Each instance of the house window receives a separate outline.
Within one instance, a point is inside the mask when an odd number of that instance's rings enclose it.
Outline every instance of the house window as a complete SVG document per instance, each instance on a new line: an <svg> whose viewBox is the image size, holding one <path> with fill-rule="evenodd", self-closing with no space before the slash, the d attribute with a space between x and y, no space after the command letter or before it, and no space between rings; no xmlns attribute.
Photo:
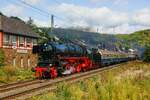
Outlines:
<svg viewBox="0 0 150 100"><path fill-rule="evenodd" d="M32 42L33 40L33 45L37 45L37 39L33 39Z"/></svg>
<svg viewBox="0 0 150 100"><path fill-rule="evenodd" d="M4 34L3 37L3 45L6 46L10 46L11 44L11 38L9 34Z"/></svg>
<svg viewBox="0 0 150 100"><path fill-rule="evenodd" d="M12 46L15 47L16 47L17 43L17 38L14 34L14 36L12 36Z"/></svg>
<svg viewBox="0 0 150 100"><path fill-rule="evenodd" d="M19 47L24 47L24 37L19 37Z"/></svg>
<svg viewBox="0 0 150 100"><path fill-rule="evenodd" d="M26 43L27 47L31 47L32 39L30 38L26 38L26 41L27 45Z"/></svg>

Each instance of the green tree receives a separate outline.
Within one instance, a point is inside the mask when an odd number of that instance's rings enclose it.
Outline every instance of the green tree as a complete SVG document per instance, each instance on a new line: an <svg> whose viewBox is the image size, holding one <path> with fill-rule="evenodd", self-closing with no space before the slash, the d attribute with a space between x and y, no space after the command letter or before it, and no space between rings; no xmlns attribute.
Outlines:
<svg viewBox="0 0 150 100"><path fill-rule="evenodd" d="M52 36L49 35L50 29L51 28L40 28L36 27L35 29L36 33L38 33L41 37L41 39L39 41L40 44L47 42L52 39Z"/></svg>
<svg viewBox="0 0 150 100"><path fill-rule="evenodd" d="M29 19L27 22L27 24L32 26L34 21L33 20L30 16Z"/></svg>
<svg viewBox="0 0 150 100"><path fill-rule="evenodd" d="M0 11L0 15L3 15L2 11L1 13Z"/></svg>
<svg viewBox="0 0 150 100"><path fill-rule="evenodd" d="M147 46L144 52L144 61L146 62L150 62L150 46Z"/></svg>
<svg viewBox="0 0 150 100"><path fill-rule="evenodd" d="M14 16L9 17L16 20L18 20L24 22L23 20L18 17Z"/></svg>
<svg viewBox="0 0 150 100"><path fill-rule="evenodd" d="M26 23L32 27L33 31L41 36L40 41L39 39L39 44L45 43L46 42L50 40L51 39L52 39L50 35L48 33L50 32L50 28L42 27L38 27L38 26L34 24L34 21L30 16L29 19Z"/></svg>
<svg viewBox="0 0 150 100"><path fill-rule="evenodd" d="M4 65L4 61L5 57L4 52L1 48L0 51L0 66Z"/></svg>
<svg viewBox="0 0 150 100"><path fill-rule="evenodd" d="M145 47L144 56L144 61L149 62L150 62L150 32L145 32L144 35L145 33L146 37L144 40Z"/></svg>

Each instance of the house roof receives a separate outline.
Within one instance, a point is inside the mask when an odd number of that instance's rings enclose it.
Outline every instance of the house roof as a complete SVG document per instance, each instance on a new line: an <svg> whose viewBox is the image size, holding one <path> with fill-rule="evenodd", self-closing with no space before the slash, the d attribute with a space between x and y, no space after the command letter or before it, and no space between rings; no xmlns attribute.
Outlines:
<svg viewBox="0 0 150 100"><path fill-rule="evenodd" d="M27 36L37 38L41 37L37 34L38 33L33 32L32 28L24 22L18 19L11 18L1 15L0 16L0 30L5 32L14 34L19 35Z"/></svg>

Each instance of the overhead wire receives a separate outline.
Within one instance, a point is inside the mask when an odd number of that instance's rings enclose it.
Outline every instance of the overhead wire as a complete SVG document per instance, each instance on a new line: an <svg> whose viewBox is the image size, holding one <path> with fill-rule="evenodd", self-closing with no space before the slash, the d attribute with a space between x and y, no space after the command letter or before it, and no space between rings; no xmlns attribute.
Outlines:
<svg viewBox="0 0 150 100"><path fill-rule="evenodd" d="M36 11L39 14L41 15L42 14L44 16L49 18L52 14L54 17L57 18L58 20L61 20L62 22L64 22L64 20L70 23L70 21L68 19L71 19L67 17L64 18L57 16L55 14L53 14L41 9L40 8L36 7L24 1L24 0L17 0L18 2L15 2L13 0L6 0L7 2L10 1L10 2L14 3L20 6L20 3L23 4L24 6L26 6L26 7L28 6L28 7L30 7L31 9L34 9L34 11ZM59 2L57 0L54 0L56 3L61 4L61 2ZM68 25L67 23L66 25ZM38 11L38 12L37 11ZM73 24L73 23L72 23Z"/></svg>
<svg viewBox="0 0 150 100"><path fill-rule="evenodd" d="M32 9L36 9L37 10L48 15L49 18L51 14L52 15L59 20L63 21L66 20L66 19L59 17L54 14L48 12L44 10L38 8L22 0L16 0L18 1L32 8ZM56 2L60 4L62 4L56 0L53 0Z"/></svg>
<svg viewBox="0 0 150 100"><path fill-rule="evenodd" d="M20 2L25 5L31 8L39 11L40 12L44 13L48 15L54 15L46 11L36 7L22 0L18 0L16 1Z"/></svg>

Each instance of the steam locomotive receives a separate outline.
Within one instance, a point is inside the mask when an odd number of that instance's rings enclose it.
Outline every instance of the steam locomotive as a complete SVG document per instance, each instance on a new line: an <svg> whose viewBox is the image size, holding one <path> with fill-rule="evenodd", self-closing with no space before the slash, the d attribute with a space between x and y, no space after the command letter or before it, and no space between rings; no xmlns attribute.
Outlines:
<svg viewBox="0 0 150 100"><path fill-rule="evenodd" d="M101 50L97 48L90 48L85 45L86 44L80 43L78 42L80 41L49 41L49 42L41 44L42 45L37 45L33 47L33 52L34 54L38 54L39 60L38 64L37 65L34 69L35 73L37 78L55 78L59 76L69 75L74 73L78 73L82 71L85 71L101 67L108 65L119 63L135 59L135 58L134 54L132 57L128 55L130 54L124 53L112 52L104 50Z"/></svg>

